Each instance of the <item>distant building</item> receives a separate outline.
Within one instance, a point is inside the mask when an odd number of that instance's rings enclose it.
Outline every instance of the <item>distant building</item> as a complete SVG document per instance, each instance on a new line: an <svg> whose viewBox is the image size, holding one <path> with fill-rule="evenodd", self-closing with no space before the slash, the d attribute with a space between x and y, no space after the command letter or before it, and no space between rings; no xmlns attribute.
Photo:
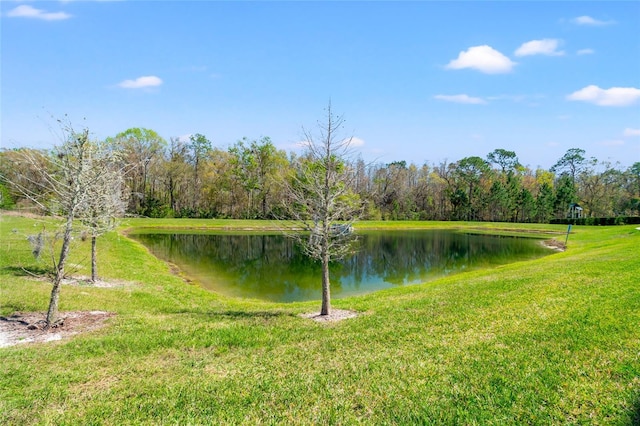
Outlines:
<svg viewBox="0 0 640 426"><path fill-rule="evenodd" d="M568 212L567 217L571 219L575 219L582 218L583 216L583 209L579 204L575 203L571 203L569 207L569 211Z"/></svg>

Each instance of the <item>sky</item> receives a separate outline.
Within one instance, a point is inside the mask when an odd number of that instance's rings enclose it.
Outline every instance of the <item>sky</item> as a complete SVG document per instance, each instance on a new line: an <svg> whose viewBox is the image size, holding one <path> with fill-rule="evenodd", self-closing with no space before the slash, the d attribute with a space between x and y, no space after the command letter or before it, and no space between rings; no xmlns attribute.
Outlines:
<svg viewBox="0 0 640 426"><path fill-rule="evenodd" d="M0 79L0 147L7 149L20 147L49 148L61 142L56 120L67 119L76 128L88 128L94 137L100 140L136 126L154 130L166 139L202 133L218 148L226 149L245 136L251 140L268 136L279 149L299 152L304 128L314 132L325 117L327 105L345 118L344 137L353 137L355 153L370 162L404 161L418 165L457 161L468 156L484 157L497 148L514 151L524 166L549 168L570 149L579 148L600 161L619 162L623 169L640 160L640 1L608 1L494 1L284 2L160 1L0 1L1 60Z"/></svg>

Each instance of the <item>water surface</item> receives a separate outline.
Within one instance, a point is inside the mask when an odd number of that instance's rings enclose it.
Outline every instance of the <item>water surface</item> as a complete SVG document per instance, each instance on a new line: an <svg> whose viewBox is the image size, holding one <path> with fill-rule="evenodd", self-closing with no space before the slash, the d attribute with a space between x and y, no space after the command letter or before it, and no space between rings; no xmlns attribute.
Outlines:
<svg viewBox="0 0 640 426"><path fill-rule="evenodd" d="M229 296L288 302L293 301L316 300L321 298L321 269L319 264L307 258L291 239L279 234L233 233L156 233L142 233L131 235L146 246L158 257L175 264L186 274L206 288ZM542 256L550 253L534 239L467 234L453 231L367 231L358 233L359 239L352 256L332 264L330 272L332 297L337 298L366 293L396 286L415 284L446 275L467 270L490 267Z"/></svg>

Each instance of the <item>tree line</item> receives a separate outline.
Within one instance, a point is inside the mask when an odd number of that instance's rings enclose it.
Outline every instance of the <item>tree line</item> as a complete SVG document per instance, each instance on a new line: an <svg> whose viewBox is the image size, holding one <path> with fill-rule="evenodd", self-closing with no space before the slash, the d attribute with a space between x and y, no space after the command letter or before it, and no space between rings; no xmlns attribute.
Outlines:
<svg viewBox="0 0 640 426"><path fill-rule="evenodd" d="M640 161L625 169L619 165L587 157L584 149L569 149L550 169L532 169L522 164L514 151L495 149L484 157L472 156L449 162L416 164L399 161L369 164L356 156L344 164L349 193L356 194L362 207L362 219L379 220L466 220L546 223L553 219L567 218L571 205L580 204L584 217L607 217L640 215ZM155 131L143 128L132 128L99 142L103 149L112 153L122 173L122 188L126 214L153 217L263 219L290 218L291 180L305 157L277 149L269 137L254 139L242 138L226 150L215 146L204 134L193 134L186 140L179 138L164 139ZM38 181L37 167L52 167L47 159L56 152L21 148L0 151L0 208L28 207L33 203L15 183L21 181L29 192L37 193L47 186ZM25 153L38 160L27 162L23 160Z"/></svg>
<svg viewBox="0 0 640 426"><path fill-rule="evenodd" d="M117 219L125 214L158 217L267 219L293 219L297 225L288 232L308 256L322 263L322 296L321 315L331 315L329 263L349 253L353 238L351 223L359 219L388 220L469 220L525 222L547 222L576 212L577 201L583 204L579 211L590 217L640 215L640 161L625 170L606 162L585 158L585 150L572 148L548 170L533 170L521 164L515 152L497 148L484 158L473 156L449 163L415 165L400 161L383 164L368 164L353 154L351 139L340 136L343 118L333 115L329 104L325 123L319 123L316 132L305 131L305 153L300 156L277 149L268 136L257 140L241 139L226 150L214 147L209 139L201 134L192 134L186 142L178 137L166 141L151 129L132 128L101 141L90 140L88 128L77 133L70 124L60 121L65 139L50 151L24 148L0 151L0 208L38 208L40 213L58 214L64 218L62 231L49 238L61 239L59 258L52 257L51 274L52 290L45 322L47 328L57 325L59 293L77 221L92 240L92 282L97 280L96 239L114 227ZM28 236L35 256L39 254L46 236L44 230L38 235Z"/></svg>

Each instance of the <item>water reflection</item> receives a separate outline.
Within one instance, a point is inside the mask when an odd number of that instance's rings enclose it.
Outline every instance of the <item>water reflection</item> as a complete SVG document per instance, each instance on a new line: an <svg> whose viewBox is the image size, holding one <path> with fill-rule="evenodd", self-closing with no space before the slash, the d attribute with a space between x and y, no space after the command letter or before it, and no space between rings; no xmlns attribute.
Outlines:
<svg viewBox="0 0 640 426"><path fill-rule="evenodd" d="M164 234L141 234L133 235L156 255L177 265L186 273L207 288L230 296L282 301L316 300L320 298L320 266L303 255L291 240L282 235L248 234L190 234L168 233ZM466 269L487 267L546 255L547 251L530 239L462 234L450 231L359 232L359 240L351 257L331 265L332 297L339 297L366 293L389 287L417 283Z"/></svg>

